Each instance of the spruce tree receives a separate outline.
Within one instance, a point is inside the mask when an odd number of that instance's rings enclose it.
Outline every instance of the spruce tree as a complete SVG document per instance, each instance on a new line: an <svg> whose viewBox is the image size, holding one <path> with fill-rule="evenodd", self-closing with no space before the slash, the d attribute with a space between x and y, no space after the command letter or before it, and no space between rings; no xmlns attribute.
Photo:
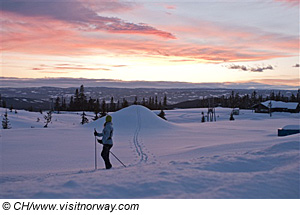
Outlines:
<svg viewBox="0 0 300 215"><path fill-rule="evenodd" d="M80 110L80 103L79 92L77 88L75 91L74 99L74 103L73 108L74 106L73 110L76 110L74 111L79 110Z"/></svg>
<svg viewBox="0 0 300 215"><path fill-rule="evenodd" d="M95 118L94 116L93 120L97 120L99 118L98 114L100 113L100 106L99 99L97 99L95 104L94 107Z"/></svg>
<svg viewBox="0 0 300 215"><path fill-rule="evenodd" d="M143 106L146 106L146 103L145 98L143 98L142 103Z"/></svg>
<svg viewBox="0 0 300 215"><path fill-rule="evenodd" d="M2 100L2 107L5 108L6 108L6 101L4 100Z"/></svg>
<svg viewBox="0 0 300 215"><path fill-rule="evenodd" d="M123 99L122 108L125 108L129 106L128 102L124 97Z"/></svg>
<svg viewBox="0 0 300 215"><path fill-rule="evenodd" d="M47 128L49 123L51 122L52 118L52 111L51 110L46 113L48 114L44 116L45 121L46 125L45 123L44 128Z"/></svg>
<svg viewBox="0 0 300 215"><path fill-rule="evenodd" d="M233 112L231 112L230 117L229 121L230 120L231 121L235 120L233 116Z"/></svg>
<svg viewBox="0 0 300 215"><path fill-rule="evenodd" d="M10 123L8 117L7 110L6 110L3 116L2 125L3 129L10 129L11 127L10 128Z"/></svg>
<svg viewBox="0 0 300 215"><path fill-rule="evenodd" d="M60 99L58 96L55 101L55 103L54 110L57 111L58 114L60 111L61 106L60 105Z"/></svg>
<svg viewBox="0 0 300 215"><path fill-rule="evenodd" d="M135 105L139 104L138 103L137 100L138 100L136 95L133 103Z"/></svg>
<svg viewBox="0 0 300 215"><path fill-rule="evenodd" d="M167 97L165 93L163 103L164 108L168 107L167 106Z"/></svg>
<svg viewBox="0 0 300 215"><path fill-rule="evenodd" d="M85 112L83 111L82 115L81 113L82 118L81 123L82 125L88 123L89 121L86 116Z"/></svg>
<svg viewBox="0 0 300 215"><path fill-rule="evenodd" d="M105 99L103 99L101 106L100 118L101 117L102 117L106 116L106 112L107 112Z"/></svg>
<svg viewBox="0 0 300 215"><path fill-rule="evenodd" d="M111 97L110 106L110 111L113 112L115 111L115 106L114 99L115 98Z"/></svg>
<svg viewBox="0 0 300 215"><path fill-rule="evenodd" d="M81 110L85 110L87 104L87 100L85 95L84 92L84 86L82 85L80 86L79 95L79 109Z"/></svg>
<svg viewBox="0 0 300 215"><path fill-rule="evenodd" d="M202 112L202 116L201 121L203 124L205 121L205 119L204 112Z"/></svg>

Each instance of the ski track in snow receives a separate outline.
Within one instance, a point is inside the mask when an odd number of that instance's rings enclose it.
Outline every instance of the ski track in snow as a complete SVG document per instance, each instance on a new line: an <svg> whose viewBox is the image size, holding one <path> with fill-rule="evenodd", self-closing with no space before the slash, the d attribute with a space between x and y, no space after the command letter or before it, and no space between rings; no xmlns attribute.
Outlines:
<svg viewBox="0 0 300 215"><path fill-rule="evenodd" d="M139 139L139 135L141 128L142 123L141 122L141 118L140 111L138 107L136 107L137 119L137 124L136 129L134 133L133 140L132 140L137 153L139 157L139 159L138 164L142 163L146 163L148 160L148 155L143 151L143 147L142 147L140 142Z"/></svg>

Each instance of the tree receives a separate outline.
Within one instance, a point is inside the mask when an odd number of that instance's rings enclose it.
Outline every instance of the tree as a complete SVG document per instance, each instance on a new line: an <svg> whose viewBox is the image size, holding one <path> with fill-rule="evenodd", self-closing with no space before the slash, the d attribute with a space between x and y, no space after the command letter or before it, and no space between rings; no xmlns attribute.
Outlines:
<svg viewBox="0 0 300 215"><path fill-rule="evenodd" d="M124 97L123 99L122 108L125 108L129 106L128 103L128 102Z"/></svg>
<svg viewBox="0 0 300 215"><path fill-rule="evenodd" d="M87 100L85 95L84 92L84 86L82 85L80 86L79 95L79 109L81 110L85 110L87 104Z"/></svg>
<svg viewBox="0 0 300 215"><path fill-rule="evenodd" d="M62 103L61 106L61 110L64 111L67 109L66 101L65 98L62 97L61 99Z"/></svg>
<svg viewBox="0 0 300 215"><path fill-rule="evenodd" d="M10 129L11 128L10 125L8 117L7 110L6 110L3 116L2 125L3 129Z"/></svg>
<svg viewBox="0 0 300 215"><path fill-rule="evenodd" d="M80 102L79 93L78 89L75 90L74 101L73 110L79 110L80 108Z"/></svg>
<svg viewBox="0 0 300 215"><path fill-rule="evenodd" d="M231 121L235 120L233 116L233 112L231 112L230 117L229 121L230 120Z"/></svg>
<svg viewBox="0 0 300 215"><path fill-rule="evenodd" d="M52 111L51 110L46 113L48 114L44 116L45 121L46 125L45 123L44 128L47 128L49 123L51 122L52 118Z"/></svg>
<svg viewBox="0 0 300 215"><path fill-rule="evenodd" d="M143 106L146 106L146 103L145 98L143 98L142 103Z"/></svg>
<svg viewBox="0 0 300 215"><path fill-rule="evenodd" d="M110 106L110 111L114 112L115 110L115 106L114 99L115 98L111 97Z"/></svg>
<svg viewBox="0 0 300 215"><path fill-rule="evenodd" d="M6 101L4 100L2 100L2 107L5 108L6 108Z"/></svg>
<svg viewBox="0 0 300 215"><path fill-rule="evenodd" d="M158 115L160 117L165 120L167 120L165 117L165 113L162 109Z"/></svg>
<svg viewBox="0 0 300 215"><path fill-rule="evenodd" d="M99 118L98 114L100 113L100 106L99 99L97 99L95 104L94 107L95 118L94 116L93 120L97 120Z"/></svg>
<svg viewBox="0 0 300 215"><path fill-rule="evenodd" d="M205 121L205 119L204 112L202 112L202 116L201 121L203 124Z"/></svg>
<svg viewBox="0 0 300 215"><path fill-rule="evenodd" d="M82 115L81 113L82 118L81 123L82 125L88 123L89 121L86 116L85 112L83 111Z"/></svg>
<svg viewBox="0 0 300 215"><path fill-rule="evenodd" d="M137 96L135 96L135 100L134 100L133 104L136 105L138 104L137 99L138 101Z"/></svg>
<svg viewBox="0 0 300 215"><path fill-rule="evenodd" d="M55 101L54 110L57 111L58 114L60 111L60 107L61 109L60 104L60 99L58 96Z"/></svg>
<svg viewBox="0 0 300 215"><path fill-rule="evenodd" d="M74 101L73 96L71 96L69 106L69 110L74 110Z"/></svg>
<svg viewBox="0 0 300 215"><path fill-rule="evenodd" d="M164 95L163 104L164 108L168 107L167 106L167 98L166 94Z"/></svg>
<svg viewBox="0 0 300 215"><path fill-rule="evenodd" d="M103 99L101 106L100 117L102 117L106 116L106 112L107 112L105 99Z"/></svg>

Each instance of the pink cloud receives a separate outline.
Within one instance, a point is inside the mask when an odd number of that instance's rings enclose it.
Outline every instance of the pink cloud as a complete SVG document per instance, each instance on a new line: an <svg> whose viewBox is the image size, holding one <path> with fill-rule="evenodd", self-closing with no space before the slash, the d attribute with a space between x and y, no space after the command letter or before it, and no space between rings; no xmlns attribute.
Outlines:
<svg viewBox="0 0 300 215"><path fill-rule="evenodd" d="M165 5L165 8L171 10L177 9L176 8L176 6L174 5Z"/></svg>
<svg viewBox="0 0 300 215"><path fill-rule="evenodd" d="M79 28L87 30L107 31L113 33L133 34L150 35L154 35L169 39L175 39L175 37L172 33L157 29L156 28L146 24L139 24L128 22L116 17L108 17L100 15L92 9L98 8L96 9L101 12L108 10L110 11L117 10L126 10L130 7L126 7L118 1L108 1L94 2L91 4L86 4L87 6L83 3L92 3L86 0L81 2L77 1L72 2L64 1L58 3L49 1L27 2L5 2L1 5L1 9L4 14L10 13L21 16L25 18L29 17L39 19L47 19L61 21L71 24L76 24Z"/></svg>
<svg viewBox="0 0 300 215"><path fill-rule="evenodd" d="M67 18L62 19L41 16L39 18L11 12L2 12L4 16L0 19L2 28L1 32L1 37L2 43L1 50L31 54L48 55L69 55L73 56L88 55L92 55L102 53L109 53L115 55L132 55L150 57L180 57L176 61L185 60L190 60L213 63L247 61L265 60L280 57L286 57L298 53L298 38L279 34L270 33L254 28L249 28L226 26L221 26L216 23L202 22L195 23L200 27L190 26L166 26L168 30L181 36L176 40L166 40L160 38L175 38L172 34L165 31L161 31L145 24L137 24L126 22L117 18L102 17L103 19L100 23L98 15L96 20L90 23L98 23L92 26L82 22L69 21ZM149 36L159 36L158 38L149 40ZM65 15L71 19L71 15Z"/></svg>
<svg viewBox="0 0 300 215"><path fill-rule="evenodd" d="M275 0L273 1L286 3L292 6L299 6L299 0Z"/></svg>

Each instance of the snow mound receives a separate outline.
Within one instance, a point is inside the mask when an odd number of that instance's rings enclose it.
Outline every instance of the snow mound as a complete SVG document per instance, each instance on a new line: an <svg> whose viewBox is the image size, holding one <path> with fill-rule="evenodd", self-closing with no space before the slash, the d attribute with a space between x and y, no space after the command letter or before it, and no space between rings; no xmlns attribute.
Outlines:
<svg viewBox="0 0 300 215"><path fill-rule="evenodd" d="M148 129L166 129L174 127L175 125L157 116L157 115L147 108L143 106L137 105L133 105L126 108L121 109L121 110L114 113L111 113L112 119L114 126L114 128L123 130L126 129L135 129L138 127ZM86 126L91 128L93 127L98 129L100 124L101 126L101 130L106 118L104 117L100 119L99 119L94 122L87 124Z"/></svg>
<svg viewBox="0 0 300 215"><path fill-rule="evenodd" d="M296 125L287 125L282 128L282 129L287 130L300 130L300 124Z"/></svg>

